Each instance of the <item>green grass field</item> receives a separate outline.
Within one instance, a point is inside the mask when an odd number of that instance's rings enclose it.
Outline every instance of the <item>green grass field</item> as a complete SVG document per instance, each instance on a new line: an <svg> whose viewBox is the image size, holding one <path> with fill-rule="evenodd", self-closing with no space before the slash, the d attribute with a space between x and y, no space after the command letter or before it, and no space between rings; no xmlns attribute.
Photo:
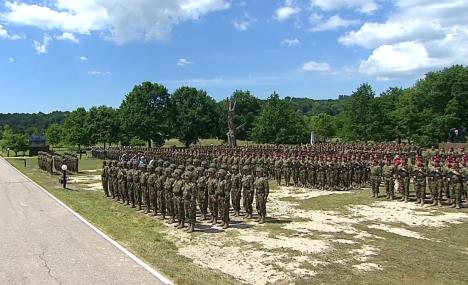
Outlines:
<svg viewBox="0 0 468 285"><path fill-rule="evenodd" d="M383 270L364 272L357 271L351 267L352 261L349 266L333 262L340 259L353 260L350 250L361 247L361 241L350 245L336 245L334 250L313 257L328 264L319 269L314 277L300 277L277 284L315 284L447 284L468 284L468 221L458 224L452 224L448 227L420 227L413 230L431 240L416 239L394 234L382 230L366 228L371 222L364 222L354 226L380 237L364 243L379 249L379 254L372 258L372 262L383 266ZM139 213L132 209L109 200L99 191L88 191L74 185L70 185L71 190L64 190L58 183L59 176L46 174L37 168L37 158L26 158L28 167L24 167L23 160L8 158L10 163L42 186L48 191L135 254L153 266L177 284L240 284L233 277L216 270L208 270L197 265L179 253L180 241L167 234L167 227L159 221ZM348 194L323 196L307 199L298 199L294 197L287 197L282 200L297 203L298 210L323 212L328 211L346 214L353 205L371 205L374 201L367 190L361 190ZM286 237L298 237L296 232L284 229L284 225L297 219L289 221L270 223L258 230L269 234L270 239L280 235ZM221 241L229 243L244 232L230 231L225 236L196 233L190 242L196 242L201 238L212 238L214 243ZM80 163L81 171L100 169L101 161L85 157ZM335 233L332 239L353 239L349 234ZM461 212L445 207L436 214L459 213ZM316 239L325 239L315 233L309 237ZM403 228L409 227L397 223L393 225ZM272 182L273 191L280 191ZM468 213L466 207L461 213ZM284 253L283 249L277 253Z"/></svg>

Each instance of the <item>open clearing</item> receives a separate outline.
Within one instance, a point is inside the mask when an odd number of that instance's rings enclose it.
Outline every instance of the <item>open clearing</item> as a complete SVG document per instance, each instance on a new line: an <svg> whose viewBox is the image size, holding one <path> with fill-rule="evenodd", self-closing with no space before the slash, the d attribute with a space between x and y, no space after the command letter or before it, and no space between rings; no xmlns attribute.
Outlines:
<svg viewBox="0 0 468 285"><path fill-rule="evenodd" d="M173 244L174 256L167 256L178 261L171 266L179 266L174 270L169 270L159 261L147 257L147 253L159 256L162 248L141 249L124 240L120 241L180 284L207 284L206 272L213 272L214 284L244 283L249 284L396 284L466 284L468 277L466 266L468 262L468 213L466 209L458 211L444 207L419 206L413 203L370 199L368 190L341 192L322 191L272 185L267 207L268 211L268 223L260 226L253 221L231 216L233 225L227 231L207 223L198 223L196 233L188 234L158 220L136 212L125 206L112 202L112 211L124 211L151 221L166 240ZM108 200L101 196L99 172L85 171L72 179L71 187L77 198L82 193L95 193L96 199ZM175 277L183 266L189 266L193 281ZM99 221L98 226L105 229L111 225L102 225L105 221ZM219 278L224 275L226 279Z"/></svg>

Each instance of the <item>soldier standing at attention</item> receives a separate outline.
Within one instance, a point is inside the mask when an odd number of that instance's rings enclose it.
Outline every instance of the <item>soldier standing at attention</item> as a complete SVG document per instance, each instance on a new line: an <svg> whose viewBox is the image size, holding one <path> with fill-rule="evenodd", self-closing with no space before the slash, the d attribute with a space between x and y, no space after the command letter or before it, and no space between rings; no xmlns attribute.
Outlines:
<svg viewBox="0 0 468 285"><path fill-rule="evenodd" d="M178 169L174 171L174 179L173 190L174 202L175 214L177 217L178 223L179 224L175 225L177 229L181 229L185 227L185 213L183 195L183 190L182 188L184 184L184 182L181 178L181 171L182 170Z"/></svg>
<svg viewBox="0 0 468 285"><path fill-rule="evenodd" d="M118 175L119 187L121 194L122 199L122 203L125 204L127 197L126 192L127 194L127 185L126 180L127 176L126 171L126 162L122 162L121 161Z"/></svg>
<svg viewBox="0 0 468 285"><path fill-rule="evenodd" d="M217 224L218 214L218 206L216 193L217 185L217 179L215 175L215 169L210 167L207 171L208 175L207 185L208 197L208 201L210 213L212 217L213 218L209 221L213 224Z"/></svg>
<svg viewBox="0 0 468 285"><path fill-rule="evenodd" d="M383 167L383 178L386 194L386 199L394 200L394 181L396 173L396 168L394 164L392 164L390 159L387 159L385 164Z"/></svg>
<svg viewBox="0 0 468 285"><path fill-rule="evenodd" d="M241 204L240 206L241 194L241 176L239 172L238 167L237 165L233 165L231 168L231 196L232 204L234 211L234 216L240 216L240 210Z"/></svg>
<svg viewBox="0 0 468 285"><path fill-rule="evenodd" d="M229 220L225 218L230 216L229 215L229 211L226 216L225 209L226 196L227 183L225 179L226 173L225 169L220 169L217 174L218 174L218 179L216 187L216 200L218 201L218 205L220 217L222 220L221 226L226 229L229 225ZM227 199L228 199L229 202L229 196Z"/></svg>
<svg viewBox="0 0 468 285"><path fill-rule="evenodd" d="M105 196L107 197L111 196L109 194L109 187L108 189L109 181L109 168L106 161L103 161L102 164L102 170L101 177L102 185L104 192Z"/></svg>
<svg viewBox="0 0 468 285"><path fill-rule="evenodd" d="M198 204L202 217L201 217L203 221L206 220L207 210L207 179L205 175L204 174L204 168L200 166L195 169L195 176L196 187L197 193L195 193L198 203Z"/></svg>
<svg viewBox="0 0 468 285"><path fill-rule="evenodd" d="M173 198L173 186L175 181L174 177L175 175L176 174L172 173L171 168L167 167L164 171L165 178L164 183L164 189L166 205L166 209L167 213L170 217L170 220L167 222L171 224L175 222L174 200Z"/></svg>
<svg viewBox="0 0 468 285"><path fill-rule="evenodd" d="M133 180L134 190L134 196L135 204L139 204L139 206L138 210L141 210L141 200L140 195L141 197L140 181L140 172L138 169L138 163L136 160L134 163L134 168L132 180Z"/></svg>
<svg viewBox="0 0 468 285"><path fill-rule="evenodd" d="M417 162L417 167L413 174L415 193L416 191L416 196L417 198L416 203L421 203L419 204L424 205L425 193L426 187L426 183L427 171L422 160L418 159Z"/></svg>
<svg viewBox="0 0 468 285"><path fill-rule="evenodd" d="M126 179L127 183L128 195L127 204L128 206L131 202L132 208L135 208L134 189L133 177L134 173L133 163L131 160L129 163L129 168L126 174L127 175Z"/></svg>
<svg viewBox="0 0 468 285"><path fill-rule="evenodd" d="M253 212L252 203L253 205L254 193L255 189L254 188L254 179L253 175L251 175L248 167L244 166L243 170L243 174L241 182L242 191L243 203L244 208L246 213L245 216L247 218L252 218Z"/></svg>
<svg viewBox="0 0 468 285"><path fill-rule="evenodd" d="M138 200L139 208L141 211L141 206L144 202L145 206L145 210L144 213L146 214L148 213L150 209L149 202L148 179L148 174L146 170L146 164L140 164L140 195Z"/></svg>
<svg viewBox="0 0 468 285"><path fill-rule="evenodd" d="M155 184L157 198L157 202L159 210L161 214L161 220L164 220L166 215L166 205L164 187L164 182L166 178L167 177L163 174L163 170L162 167L158 166L157 168L156 166L156 174L157 176Z"/></svg>
<svg viewBox="0 0 468 285"><path fill-rule="evenodd" d="M146 211L150 212L152 208L153 214L151 215L156 216L157 214L157 208L158 210L157 200L156 183L157 177L154 170L155 170L155 166L154 165L150 163L148 167L148 177L147 184L149 195L147 204L148 210Z"/></svg>
<svg viewBox="0 0 468 285"><path fill-rule="evenodd" d="M444 173L440 165L440 161L439 158L437 158L433 160L433 165L430 169L429 182L429 187L431 192L432 200L432 205L435 206L435 205L442 206L441 201L441 197L442 193L441 193L443 186Z"/></svg>
<svg viewBox="0 0 468 285"><path fill-rule="evenodd" d="M281 184L282 172L282 167L283 167L282 163L283 161L278 157L276 157L275 162L275 178L278 186L282 185Z"/></svg>
<svg viewBox="0 0 468 285"><path fill-rule="evenodd" d="M262 224L265 222L266 214L266 204L269 193L269 188L268 179L264 177L262 168L257 168L256 173L256 178L254 182L255 193L256 199L256 206L259 216L256 221Z"/></svg>
<svg viewBox="0 0 468 285"><path fill-rule="evenodd" d="M110 194L113 200L115 197L114 191L113 174L114 169L113 166L113 161L109 161L108 170L108 187Z"/></svg>
<svg viewBox="0 0 468 285"><path fill-rule="evenodd" d="M373 164L369 167L370 173L370 177L372 192L372 197L374 198L378 198L379 196L379 188L382 174L382 170L377 159L374 159Z"/></svg>
<svg viewBox="0 0 468 285"><path fill-rule="evenodd" d="M449 202L453 208L460 209L461 207L462 198L463 184L463 178L458 162L454 161L452 164L447 176L450 184L451 200L450 198Z"/></svg>
<svg viewBox="0 0 468 285"><path fill-rule="evenodd" d="M412 172L410 166L407 165L407 158L403 159L400 166L399 166L397 171L399 180L401 182L402 186L402 196L401 201L408 202L409 196L409 192L410 176Z"/></svg>
<svg viewBox="0 0 468 285"><path fill-rule="evenodd" d="M183 190L184 206L185 211L188 215L189 221L189 225L187 229L188 234L194 231L196 220L196 204L197 190L195 184L192 180L192 172L185 172L183 176L184 180Z"/></svg>
<svg viewBox="0 0 468 285"><path fill-rule="evenodd" d="M116 198L118 202L120 199L119 195L118 180L117 176L119 171L118 164L118 162L117 161L113 161L112 174L112 179L113 191L114 195L113 198Z"/></svg>

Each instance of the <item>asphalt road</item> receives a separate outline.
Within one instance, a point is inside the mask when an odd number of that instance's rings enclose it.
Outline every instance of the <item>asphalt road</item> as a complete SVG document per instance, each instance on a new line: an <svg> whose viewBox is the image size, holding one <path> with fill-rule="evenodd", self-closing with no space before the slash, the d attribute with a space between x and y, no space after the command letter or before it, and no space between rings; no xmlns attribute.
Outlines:
<svg viewBox="0 0 468 285"><path fill-rule="evenodd" d="M163 284L159 279L91 228L35 185L20 174L2 158L0 158L0 284L84 284L88 285L93 284Z"/></svg>

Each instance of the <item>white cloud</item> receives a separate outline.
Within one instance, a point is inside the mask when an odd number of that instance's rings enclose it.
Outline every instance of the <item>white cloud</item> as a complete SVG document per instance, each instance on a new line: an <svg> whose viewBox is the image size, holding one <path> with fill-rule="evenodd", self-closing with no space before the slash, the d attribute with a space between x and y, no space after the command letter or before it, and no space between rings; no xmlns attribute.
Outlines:
<svg viewBox="0 0 468 285"><path fill-rule="evenodd" d="M105 75L109 75L112 73L108 71L102 71L92 70L94 71L90 71L89 70L88 75L94 76Z"/></svg>
<svg viewBox="0 0 468 285"><path fill-rule="evenodd" d="M334 15L324 21L316 23L312 29L312 31L326 31L335 30L357 24L358 22L355 20L350 20L341 18L339 15ZM310 20L312 21L316 20L319 21L316 15Z"/></svg>
<svg viewBox="0 0 468 285"><path fill-rule="evenodd" d="M245 13L243 18L241 19L235 19L231 22L234 28L240 31L246 31L251 25L257 21L257 19L253 18L246 13Z"/></svg>
<svg viewBox="0 0 468 285"><path fill-rule="evenodd" d="M232 26L233 24L234 28L240 31L246 31L250 25L249 21L236 19L232 21Z"/></svg>
<svg viewBox="0 0 468 285"><path fill-rule="evenodd" d="M74 43L79 43L79 40L75 37L73 33L69 32L63 32L62 35L58 36L56 36L53 38L60 40L66 41L70 41Z"/></svg>
<svg viewBox="0 0 468 285"><path fill-rule="evenodd" d="M13 63L16 61L11 57L9 57L8 60L9 63Z"/></svg>
<svg viewBox="0 0 468 285"><path fill-rule="evenodd" d="M33 41L33 46L38 54L43 54L47 53L48 46L49 42L53 39L49 36L47 35L44 35L42 42L37 41Z"/></svg>
<svg viewBox="0 0 468 285"><path fill-rule="evenodd" d="M132 41L142 41L164 40L168 38L174 26L182 22L190 20L196 20L206 14L228 8L230 3L226 0L160 0L156 3L152 0L82 0L78 1L66 0L50 0L41 5L6 1L5 5L6 10L1 17L4 21L15 24L33 26L45 30L57 30L79 34L87 34L98 32L108 38L120 44Z"/></svg>
<svg viewBox="0 0 468 285"><path fill-rule="evenodd" d="M9 33L0 23L0 38L7 39L16 40L21 38L21 36L17 35L13 35L9 34Z"/></svg>
<svg viewBox="0 0 468 285"><path fill-rule="evenodd" d="M304 63L302 67L302 70L305 71L315 71L322 72L329 71L331 70L331 66L327 63L323 62L307 61L309 62Z"/></svg>
<svg viewBox="0 0 468 285"><path fill-rule="evenodd" d="M319 7L322 11L329 11L341 9L345 8L349 9L353 9L361 13L367 14L371 14L376 11L379 7L375 1L371 0L310 0L311 6L315 7Z"/></svg>
<svg viewBox="0 0 468 285"><path fill-rule="evenodd" d="M182 58L180 58L177 63L177 66L184 66L193 64L194 63L186 59Z"/></svg>
<svg viewBox="0 0 468 285"><path fill-rule="evenodd" d="M83 56L81 56L78 58L82 61L87 61L88 60L87 57Z"/></svg>
<svg viewBox="0 0 468 285"><path fill-rule="evenodd" d="M340 43L347 46L357 46L373 50L368 58L362 61L359 68L360 73L373 75L380 78L388 78L411 75L419 76L428 71L456 64L468 64L468 18L465 13L468 9L468 1L454 0L398 0L395 4L395 9L385 22L366 22L357 30L348 32L338 39Z"/></svg>
<svg viewBox="0 0 468 285"><path fill-rule="evenodd" d="M278 21L282 21L286 20L291 17L300 12L301 10L299 7L295 6L292 0L286 0L285 3L285 5L275 10L275 17Z"/></svg>
<svg viewBox="0 0 468 285"><path fill-rule="evenodd" d="M299 39L295 38L291 39L286 38L281 41L281 44L286 46L291 47L299 45L300 43Z"/></svg>

